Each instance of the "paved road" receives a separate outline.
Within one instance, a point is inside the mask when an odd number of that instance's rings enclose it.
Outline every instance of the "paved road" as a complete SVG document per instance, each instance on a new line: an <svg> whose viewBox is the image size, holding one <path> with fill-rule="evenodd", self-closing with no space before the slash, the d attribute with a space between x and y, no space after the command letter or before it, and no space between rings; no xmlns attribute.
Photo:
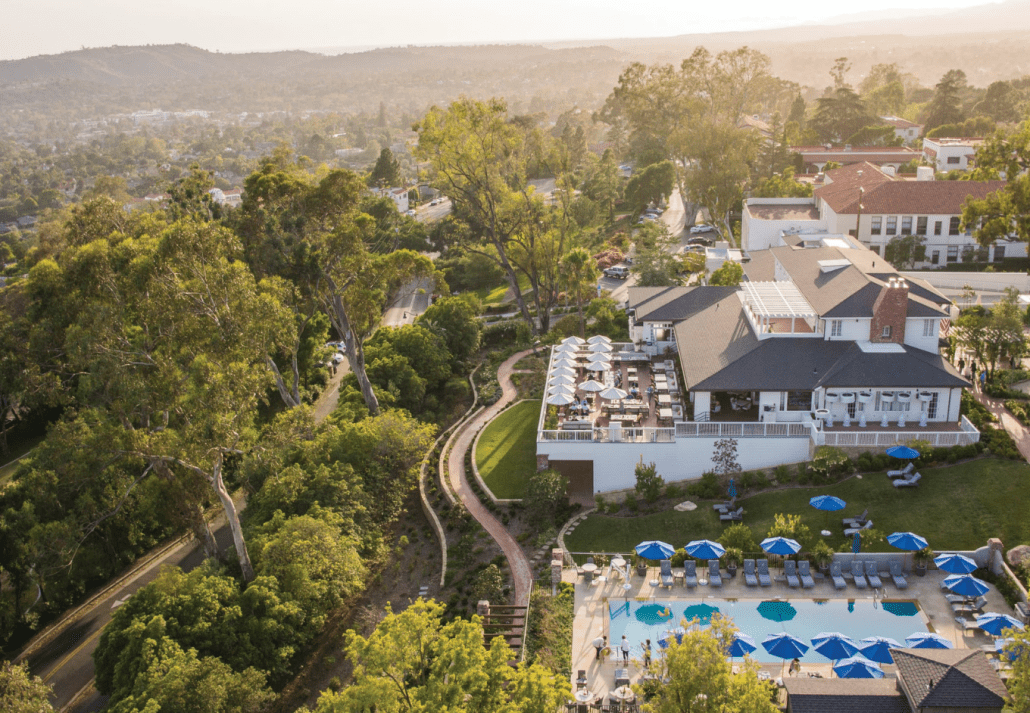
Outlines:
<svg viewBox="0 0 1030 713"><path fill-rule="evenodd" d="M415 319L429 308L432 288L431 280L426 279L412 280L403 287L393 307L389 308L383 316L382 326L395 327L414 323Z"/></svg>
<svg viewBox="0 0 1030 713"><path fill-rule="evenodd" d="M534 351L530 349L515 354L507 359L498 369L498 378L502 391L501 399L464 424L459 430L448 458L448 477L451 487L471 514L500 546L512 573L516 605L528 606L532 577L532 572L529 561L521 547L504 526L482 504L468 482L465 470L465 456L480 428L495 416L518 395L511 379L512 367L519 360Z"/></svg>
<svg viewBox="0 0 1030 713"><path fill-rule="evenodd" d="M417 208L415 218L421 222L434 222L443 218L451 212L452 208L452 201L448 198L444 198L438 205L434 206L429 205L428 203Z"/></svg>

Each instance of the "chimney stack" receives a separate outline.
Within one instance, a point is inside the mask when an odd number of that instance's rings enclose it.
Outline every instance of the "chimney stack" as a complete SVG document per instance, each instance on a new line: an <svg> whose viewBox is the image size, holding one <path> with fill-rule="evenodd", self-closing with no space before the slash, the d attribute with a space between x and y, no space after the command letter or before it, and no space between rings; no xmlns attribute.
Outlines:
<svg viewBox="0 0 1030 713"><path fill-rule="evenodd" d="M908 298L908 285L902 277L891 277L882 288L873 306L873 314L870 327L870 341L874 343L893 343L900 344L904 343Z"/></svg>

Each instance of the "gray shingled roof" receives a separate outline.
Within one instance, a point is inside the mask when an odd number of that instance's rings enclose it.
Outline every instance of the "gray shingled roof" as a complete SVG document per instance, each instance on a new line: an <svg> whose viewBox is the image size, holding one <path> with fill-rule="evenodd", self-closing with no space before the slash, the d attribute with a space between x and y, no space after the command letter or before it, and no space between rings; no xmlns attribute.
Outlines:
<svg viewBox="0 0 1030 713"><path fill-rule="evenodd" d="M637 320L642 319L651 312L681 297L694 290L695 287L669 286L663 287L628 287L627 292L628 309L635 311Z"/></svg>
<svg viewBox="0 0 1030 713"><path fill-rule="evenodd" d="M904 346L905 353L864 353L856 343L846 342L850 347L825 373L818 385L822 387L855 388L867 387L924 388L941 388L966 387L970 385L949 362L939 354L926 352L920 349Z"/></svg>
<svg viewBox="0 0 1030 713"><path fill-rule="evenodd" d="M1004 685L981 651L964 649L897 649L892 652L902 686L918 707L947 708L987 708L1000 709L1008 696Z"/></svg>
<svg viewBox="0 0 1030 713"><path fill-rule="evenodd" d="M759 344L744 313L739 297L733 292L698 312L693 316L676 324L674 329L686 386L690 388L733 364Z"/></svg>
<svg viewBox="0 0 1030 713"><path fill-rule="evenodd" d="M787 337L772 337L762 341L733 360L695 382L690 379L684 362L684 373L689 388L704 391L741 390L810 390L816 387L828 371L852 346L852 342L815 339L795 339ZM692 330L688 338L693 342L704 341L702 332ZM684 343L680 333L677 329L677 340L679 344Z"/></svg>
<svg viewBox="0 0 1030 713"><path fill-rule="evenodd" d="M693 287L681 288L668 288L668 292L656 296L636 308L635 317L636 321L671 322L683 320L738 291L739 287L713 286L706 286L702 288ZM674 290L686 290L678 295Z"/></svg>
<svg viewBox="0 0 1030 713"><path fill-rule="evenodd" d="M789 710L793 713L866 713L912 713L904 694L898 689L895 679L864 679L814 678L785 678L784 683L788 696Z"/></svg>

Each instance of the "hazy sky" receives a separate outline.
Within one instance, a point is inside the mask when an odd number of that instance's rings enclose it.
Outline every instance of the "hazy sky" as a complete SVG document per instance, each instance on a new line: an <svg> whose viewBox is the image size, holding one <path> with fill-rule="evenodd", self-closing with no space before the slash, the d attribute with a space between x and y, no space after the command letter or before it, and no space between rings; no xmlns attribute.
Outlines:
<svg viewBox="0 0 1030 713"><path fill-rule="evenodd" d="M898 5L887 0L867 0L852 7L824 0L794 0L789 3L749 0L730 2L684 2L680 0L655 0L638 4L628 0L356 0L58 0L5 0L0 18L0 59L12 59L89 47L146 44L186 43L212 50L239 51L293 48L327 48L547 40L670 36L690 33L756 29L824 20L852 10L883 11ZM903 8L954 8L982 4L986 0L900 0Z"/></svg>

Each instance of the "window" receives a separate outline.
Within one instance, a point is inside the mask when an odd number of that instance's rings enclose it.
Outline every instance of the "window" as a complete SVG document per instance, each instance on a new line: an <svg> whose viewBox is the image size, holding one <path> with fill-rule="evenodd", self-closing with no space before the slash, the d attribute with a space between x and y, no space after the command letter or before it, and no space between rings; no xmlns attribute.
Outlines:
<svg viewBox="0 0 1030 713"><path fill-rule="evenodd" d="M939 395L938 392L933 392L931 399L928 404L927 409L927 419L934 419L937 417L938 403L938 399Z"/></svg>
<svg viewBox="0 0 1030 713"><path fill-rule="evenodd" d="M812 398L812 391L788 391L786 394L786 411L807 411L811 410Z"/></svg>
<svg viewBox="0 0 1030 713"><path fill-rule="evenodd" d="M891 335L891 326L887 325L882 328L881 337L884 338L889 338Z"/></svg>
<svg viewBox="0 0 1030 713"><path fill-rule="evenodd" d="M917 223L916 234L921 235L926 235L928 226L928 216L918 216L917 219Z"/></svg>
<svg viewBox="0 0 1030 713"><path fill-rule="evenodd" d="M901 235L912 235L912 225L913 221L911 216L903 216L902 219Z"/></svg>
<svg viewBox="0 0 1030 713"><path fill-rule="evenodd" d="M960 163L960 157L956 156L951 156L953 157L947 157L947 164L955 165Z"/></svg>
<svg viewBox="0 0 1030 713"><path fill-rule="evenodd" d="M871 219L871 227L870 234L875 235L880 235L882 228L882 216L873 216Z"/></svg>
<svg viewBox="0 0 1030 713"><path fill-rule="evenodd" d="M954 216L950 218L949 231L949 235L960 235L960 216Z"/></svg>
<svg viewBox="0 0 1030 713"><path fill-rule="evenodd" d="M940 250L933 250L931 254L931 264L935 265L939 265L940 254Z"/></svg>
<svg viewBox="0 0 1030 713"><path fill-rule="evenodd" d="M1005 246L996 245L994 249L994 261L1000 261L1004 259L1005 255Z"/></svg>
<svg viewBox="0 0 1030 713"><path fill-rule="evenodd" d="M831 337L840 337L842 334L842 320L831 320L830 324L831 326Z"/></svg>
<svg viewBox="0 0 1030 713"><path fill-rule="evenodd" d="M947 256L947 263L954 263L958 261L958 246L949 246Z"/></svg>
<svg viewBox="0 0 1030 713"><path fill-rule="evenodd" d="M886 223L886 235L897 235L897 216L888 216Z"/></svg>
<svg viewBox="0 0 1030 713"><path fill-rule="evenodd" d="M942 233L942 221L935 221L935 224L934 235L941 235Z"/></svg>
<svg viewBox="0 0 1030 713"><path fill-rule="evenodd" d="M931 319L923 319L923 337L930 337L934 336L934 332L935 320Z"/></svg>

